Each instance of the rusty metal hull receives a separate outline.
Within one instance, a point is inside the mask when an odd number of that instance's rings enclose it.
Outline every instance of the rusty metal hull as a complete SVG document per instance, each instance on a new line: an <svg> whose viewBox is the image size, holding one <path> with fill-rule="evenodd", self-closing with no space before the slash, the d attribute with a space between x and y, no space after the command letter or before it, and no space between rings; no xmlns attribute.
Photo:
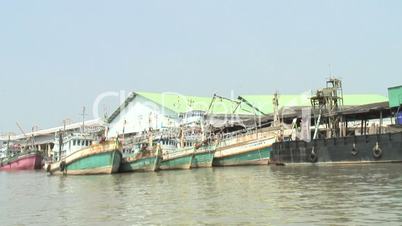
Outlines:
<svg viewBox="0 0 402 226"><path fill-rule="evenodd" d="M350 163L354 164L359 163L381 163L402 162L402 132L397 133L393 133L377 135L370 135L346 137L342 138L320 139L309 142L299 141L295 141L274 143L271 155L271 162L276 163L295 164L299 163L318 164L326 163L330 164L343 163Z"/></svg>

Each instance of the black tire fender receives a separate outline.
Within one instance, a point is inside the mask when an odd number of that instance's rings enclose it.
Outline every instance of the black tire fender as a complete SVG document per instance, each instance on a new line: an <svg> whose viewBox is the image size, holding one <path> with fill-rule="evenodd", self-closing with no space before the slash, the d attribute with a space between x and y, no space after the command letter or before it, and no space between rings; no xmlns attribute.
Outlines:
<svg viewBox="0 0 402 226"><path fill-rule="evenodd" d="M65 161L64 161L60 162L60 163L59 167L61 172L63 172L65 169L66 164Z"/></svg>
<svg viewBox="0 0 402 226"><path fill-rule="evenodd" d="M353 144L353 147L351 153L353 156L357 156L359 154L359 150L356 148L356 144Z"/></svg>
<svg viewBox="0 0 402 226"><path fill-rule="evenodd" d="M379 159L381 158L383 154L383 150L378 146L378 142L374 147L372 152L373 156L375 159Z"/></svg>
<svg viewBox="0 0 402 226"><path fill-rule="evenodd" d="M313 148L309 156L309 158L310 162L315 163L318 161L318 156L314 149L315 148Z"/></svg>

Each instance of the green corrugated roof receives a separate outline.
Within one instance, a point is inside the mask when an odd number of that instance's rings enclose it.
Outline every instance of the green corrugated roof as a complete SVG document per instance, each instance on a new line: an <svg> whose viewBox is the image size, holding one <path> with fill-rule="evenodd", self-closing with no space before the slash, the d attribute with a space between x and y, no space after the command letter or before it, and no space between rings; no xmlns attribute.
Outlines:
<svg viewBox="0 0 402 226"><path fill-rule="evenodd" d="M188 96L171 93L136 92L136 94L140 95L158 104L178 113L183 113L192 110L196 110L207 111L213 97L208 97ZM364 94L359 94L355 95L344 95L344 105L361 105L387 101L389 100L385 97L380 95ZM256 107L266 113L273 113L273 108L272 103L273 95L244 95L243 97ZM280 107L287 106L287 107L296 106L310 106L310 95L279 95L279 101ZM225 114L232 113L236 105L236 104L224 99L217 98L212 108L211 112L217 114ZM254 114L254 111L249 107L244 104L243 103L236 113L243 114Z"/></svg>
<svg viewBox="0 0 402 226"><path fill-rule="evenodd" d="M184 113L193 110L207 111L212 101L212 97L189 96L172 93L163 93L141 92L135 92L139 95L175 112L180 113ZM211 112L218 114L227 114L232 113L235 108L236 108L236 104L227 100L217 98L212 107ZM239 113L247 114L247 112L241 109Z"/></svg>
<svg viewBox="0 0 402 226"><path fill-rule="evenodd" d="M208 97L190 96L171 93L138 92L137 92L132 95L109 117L108 121L110 122L120 114L120 110L124 108L139 95L172 111L178 113L185 113L192 110L207 111L212 101L212 97ZM344 105L362 105L388 101L387 97L379 95L365 94L356 94L352 95L344 95ZM273 95L244 95L242 97L263 112L267 114L274 112L272 104ZM310 94L303 94L299 95L279 95L279 103L280 107L310 106ZM210 111L210 113L217 114L231 114L238 105L235 103L218 97ZM245 104L241 104L235 113L240 114L254 114L255 110Z"/></svg>
<svg viewBox="0 0 402 226"><path fill-rule="evenodd" d="M351 95L344 95L344 105L350 105L348 106L357 105L362 105L380 102L389 101L385 96L368 94L353 94ZM300 94L302 95L279 95L279 103L280 107L305 106L311 106L310 99L311 95L306 95ZM244 98L264 112L267 113L273 113L273 107L272 103L273 95L245 95Z"/></svg>
<svg viewBox="0 0 402 226"><path fill-rule="evenodd" d="M347 105L362 105L388 101L388 98L384 96L379 95L365 94L355 94L353 95L345 95L344 98L344 104Z"/></svg>

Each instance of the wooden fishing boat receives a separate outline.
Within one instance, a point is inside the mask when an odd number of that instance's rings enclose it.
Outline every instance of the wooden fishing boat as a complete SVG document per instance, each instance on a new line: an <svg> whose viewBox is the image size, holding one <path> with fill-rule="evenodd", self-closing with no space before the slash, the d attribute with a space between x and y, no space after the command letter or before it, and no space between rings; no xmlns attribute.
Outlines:
<svg viewBox="0 0 402 226"><path fill-rule="evenodd" d="M9 137L6 145L1 147L0 152L0 171L28 170L34 170L41 169L42 163L43 158L41 153L33 148L33 145L29 147L28 145L24 147L15 144L11 144L10 137ZM28 143L28 138L27 141Z"/></svg>
<svg viewBox="0 0 402 226"><path fill-rule="evenodd" d="M68 145L63 145L59 146L60 150L59 153L66 153L65 156L59 155L61 158L54 162L47 165L46 170L51 174L78 175L101 174L110 174L118 172L121 163L122 155L120 150L122 146L118 140L114 140L102 141L97 144L92 144L96 142L81 134L70 136L67 140ZM79 145L83 146L77 150L72 150L70 149ZM67 151L61 151L64 146L68 146ZM62 140L60 144L66 144Z"/></svg>
<svg viewBox="0 0 402 226"><path fill-rule="evenodd" d="M162 160L161 149L159 145L153 146L148 147L142 144L141 143L139 150L133 153L132 155L124 156L121 163L119 171L122 172L154 172L159 170L160 164Z"/></svg>
<svg viewBox="0 0 402 226"><path fill-rule="evenodd" d="M162 147L162 161L160 165L160 169L163 170L170 170L187 169L191 169L192 164L195 152L193 146L178 147L172 144L175 144L173 143L167 143L169 144L164 144Z"/></svg>
<svg viewBox="0 0 402 226"><path fill-rule="evenodd" d="M213 166L213 162L216 149L217 145L215 143L204 142L204 143L199 145L195 145L194 158L193 157L191 168L209 168Z"/></svg>
<svg viewBox="0 0 402 226"><path fill-rule="evenodd" d="M15 156L10 156L6 157L0 161L0 171L5 171L24 170L34 170L41 169L42 163L42 156L40 152L36 151L26 151L13 155Z"/></svg>
<svg viewBox="0 0 402 226"><path fill-rule="evenodd" d="M268 165L270 158L270 153L272 149L272 144L276 141L277 135L278 130L274 128L268 128L264 129L259 129L250 131L245 133L239 132L232 134L228 134L222 137L216 150L213 163L213 166L229 166L252 165Z"/></svg>

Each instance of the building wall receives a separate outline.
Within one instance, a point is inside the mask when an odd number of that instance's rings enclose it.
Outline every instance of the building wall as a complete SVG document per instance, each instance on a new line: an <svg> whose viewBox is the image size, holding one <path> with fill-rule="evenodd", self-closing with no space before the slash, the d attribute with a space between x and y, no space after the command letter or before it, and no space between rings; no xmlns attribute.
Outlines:
<svg viewBox="0 0 402 226"><path fill-rule="evenodd" d="M116 137L124 132L125 134L132 133L140 132L146 130L150 128L155 129L159 129L163 128L176 126L178 122L178 114L168 109L164 108L158 104L143 97L138 94L123 110L122 108L120 114L109 123L108 138Z"/></svg>

